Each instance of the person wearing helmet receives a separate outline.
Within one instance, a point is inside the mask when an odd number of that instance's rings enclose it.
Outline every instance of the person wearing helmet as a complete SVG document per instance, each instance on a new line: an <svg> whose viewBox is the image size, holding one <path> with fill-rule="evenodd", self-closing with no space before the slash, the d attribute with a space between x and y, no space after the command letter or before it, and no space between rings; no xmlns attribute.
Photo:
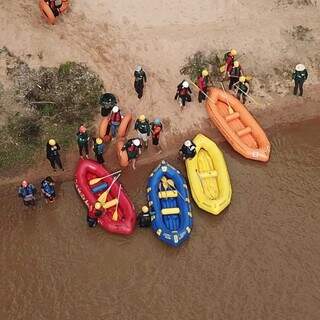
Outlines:
<svg viewBox="0 0 320 320"><path fill-rule="evenodd" d="M90 138L85 127L82 125L81 125L76 135L77 135L77 140L79 151L80 156L83 160L83 149L85 152L85 156L88 160L89 156L89 142Z"/></svg>
<svg viewBox="0 0 320 320"><path fill-rule="evenodd" d="M55 199L56 195L54 186L54 182L52 178L53 177L47 176L41 183L41 190L43 194L46 201L47 202L53 202Z"/></svg>
<svg viewBox="0 0 320 320"><path fill-rule="evenodd" d="M111 112L113 107L117 105L117 100L115 96L111 93L105 93L100 96L100 98L99 103L101 107L101 116L108 116Z"/></svg>
<svg viewBox="0 0 320 320"><path fill-rule="evenodd" d="M298 90L299 87L299 95L302 96L303 94L303 85L305 81L306 81L308 77L308 73L307 70L303 64L300 64L296 65L295 69L292 75L292 79L295 83L293 94L297 96Z"/></svg>
<svg viewBox="0 0 320 320"><path fill-rule="evenodd" d="M49 160L50 164L54 171L56 171L56 165L63 171L64 171L60 157L60 156L59 152L60 148L59 144L53 139L49 139L48 143L47 141L46 149L47 159Z"/></svg>
<svg viewBox="0 0 320 320"><path fill-rule="evenodd" d="M179 96L179 103L182 109L184 106L185 108L186 102L191 102L191 96L192 92L189 86L189 83L185 80L182 81L182 82L178 84L176 94L174 98L176 101Z"/></svg>
<svg viewBox="0 0 320 320"><path fill-rule="evenodd" d="M142 68L142 67L138 65L135 70L134 73L134 79L135 77L134 83L134 87L139 99L141 99L143 95L144 83L148 82L147 81L146 73L145 72Z"/></svg>
<svg viewBox="0 0 320 320"><path fill-rule="evenodd" d="M229 79L230 77L229 86L229 90L231 90L233 89L233 85L239 81L239 77L243 74L242 71L242 69L238 61L234 61L233 66L230 72Z"/></svg>
<svg viewBox="0 0 320 320"><path fill-rule="evenodd" d="M59 16L60 12L60 10L59 10L62 6L62 0L47 0L45 1L49 4L48 5L52 11L55 17Z"/></svg>
<svg viewBox="0 0 320 320"><path fill-rule="evenodd" d="M104 159L103 155L105 150L105 146L102 139L98 137L99 138L94 139L93 151L94 151L96 158L97 162L101 164L104 163Z"/></svg>
<svg viewBox="0 0 320 320"><path fill-rule="evenodd" d="M33 184L29 183L25 180L23 180L18 190L18 196L22 198L25 206L34 206L35 204L35 199L36 189Z"/></svg>
<svg viewBox="0 0 320 320"><path fill-rule="evenodd" d="M186 140L183 144L179 151L179 154L182 158L184 160L193 158L196 154L196 145L190 140Z"/></svg>
<svg viewBox="0 0 320 320"><path fill-rule="evenodd" d="M152 144L156 146L159 150L158 154L162 152L161 147L159 143L160 138L160 134L163 128L163 126L160 119L158 118L156 118L150 125L151 129L152 139Z"/></svg>
<svg viewBox="0 0 320 320"><path fill-rule="evenodd" d="M90 212L88 210L87 217L87 223L90 228L95 228L98 222L98 218L102 216L103 212L102 210L103 210L102 204L100 202L96 202L93 208L91 205ZM90 213L91 211L91 215Z"/></svg>
<svg viewBox="0 0 320 320"><path fill-rule="evenodd" d="M146 206L143 206L140 213L137 216L137 223L139 227L144 228L150 227L151 223L151 216L149 210L150 209Z"/></svg>
<svg viewBox="0 0 320 320"><path fill-rule="evenodd" d="M138 137L133 139L129 139L124 145L121 150L127 152L129 161L131 160L133 169L134 171L136 168L136 161L137 157L141 154L141 143Z"/></svg>
<svg viewBox="0 0 320 320"><path fill-rule="evenodd" d="M110 128L111 136L114 137L117 135L117 132L121 122L122 118L121 112L118 106L117 105L113 107L112 110L109 122L110 126Z"/></svg>
<svg viewBox="0 0 320 320"><path fill-rule="evenodd" d="M234 84L234 86L236 89L236 94L237 98L241 103L241 97L242 99L242 103L245 104L247 95L248 95L249 91L249 84L245 76L240 76L238 82Z"/></svg>
<svg viewBox="0 0 320 320"><path fill-rule="evenodd" d="M200 90L199 89L198 98L198 102L200 103L206 99L207 90L208 80L208 76L209 74L207 70L205 69L203 69L201 75L198 76L197 81L197 85Z"/></svg>
<svg viewBox="0 0 320 320"><path fill-rule="evenodd" d="M146 149L148 146L148 139L150 135L150 124L148 120L146 119L145 115L140 115L138 119L136 120L134 128L137 132L138 136L138 138L142 140Z"/></svg>
<svg viewBox="0 0 320 320"><path fill-rule="evenodd" d="M237 51L235 49L231 49L230 51L226 53L224 57L225 63L225 69L226 75L228 75L229 76L232 69L235 57L237 55Z"/></svg>

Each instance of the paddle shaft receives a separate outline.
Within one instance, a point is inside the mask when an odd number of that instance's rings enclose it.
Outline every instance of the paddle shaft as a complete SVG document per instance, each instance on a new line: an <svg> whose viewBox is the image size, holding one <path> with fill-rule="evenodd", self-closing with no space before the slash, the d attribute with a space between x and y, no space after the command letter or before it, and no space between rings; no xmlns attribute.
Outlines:
<svg viewBox="0 0 320 320"><path fill-rule="evenodd" d="M103 179L108 178L106 177L112 176L121 172L121 170L119 170L117 171L102 177L92 179L89 181L89 185L93 185L99 182Z"/></svg>

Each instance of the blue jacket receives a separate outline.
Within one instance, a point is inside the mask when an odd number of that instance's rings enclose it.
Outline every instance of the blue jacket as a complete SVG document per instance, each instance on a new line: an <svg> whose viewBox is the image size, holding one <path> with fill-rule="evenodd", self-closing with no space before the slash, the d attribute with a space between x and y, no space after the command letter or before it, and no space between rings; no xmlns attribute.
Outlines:
<svg viewBox="0 0 320 320"><path fill-rule="evenodd" d="M46 180L43 180L41 183L41 188L42 192L47 194L52 195L55 193L54 185Z"/></svg>
<svg viewBox="0 0 320 320"><path fill-rule="evenodd" d="M28 184L28 186L26 187L19 187L18 195L23 198L24 198L29 195L34 195L36 193L36 189L35 188L32 184Z"/></svg>
<svg viewBox="0 0 320 320"><path fill-rule="evenodd" d="M104 153L105 145L102 143L103 144L99 144L95 143L94 146L94 150L95 154L102 154Z"/></svg>

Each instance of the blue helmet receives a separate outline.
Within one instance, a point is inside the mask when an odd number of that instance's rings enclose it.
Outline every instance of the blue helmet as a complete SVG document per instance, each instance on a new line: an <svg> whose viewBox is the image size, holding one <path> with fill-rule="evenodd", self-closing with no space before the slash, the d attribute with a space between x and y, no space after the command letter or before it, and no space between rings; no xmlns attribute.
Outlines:
<svg viewBox="0 0 320 320"><path fill-rule="evenodd" d="M155 124L161 124L161 122L159 118L156 118L154 121Z"/></svg>

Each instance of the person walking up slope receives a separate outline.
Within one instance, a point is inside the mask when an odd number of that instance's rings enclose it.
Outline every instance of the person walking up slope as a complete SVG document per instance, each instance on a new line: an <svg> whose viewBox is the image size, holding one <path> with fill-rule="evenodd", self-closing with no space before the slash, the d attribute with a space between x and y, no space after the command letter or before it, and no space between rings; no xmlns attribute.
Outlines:
<svg viewBox="0 0 320 320"><path fill-rule="evenodd" d="M89 156L89 142L90 138L86 131L88 130L82 125L82 127L81 125L77 134L77 140L79 151L80 156L83 160L83 149L85 152L85 156L88 160Z"/></svg>
<svg viewBox="0 0 320 320"><path fill-rule="evenodd" d="M47 158L50 162L51 165L54 170L55 172L56 170L56 164L63 172L64 170L61 161L59 152L60 148L59 144L53 139L50 139L47 144L46 146L46 150Z"/></svg>
<svg viewBox="0 0 320 320"><path fill-rule="evenodd" d="M208 80L208 76L209 74L207 70L205 68L202 72L202 74L198 77L197 82L198 88L200 89L198 95L198 102L200 103L206 99L207 90Z"/></svg>
<svg viewBox="0 0 320 320"><path fill-rule="evenodd" d="M139 139L141 139L143 142L146 149L148 146L148 139L150 135L150 126L149 122L146 118L145 115L140 115L138 119L136 120L134 128L137 132Z"/></svg>
<svg viewBox="0 0 320 320"><path fill-rule="evenodd" d="M298 87L300 92L299 95L302 96L303 94L303 85L305 81L306 81L308 77L308 73L304 65L303 64L300 64L296 65L295 69L292 75L292 79L293 79L295 83L294 90L294 95L297 95L298 91Z"/></svg>
<svg viewBox="0 0 320 320"><path fill-rule="evenodd" d="M158 153L160 153L162 152L161 147L159 143L160 138L160 134L163 129L163 126L160 119L158 118L157 118L150 124L152 136L152 144L158 148L159 149Z"/></svg>
<svg viewBox="0 0 320 320"><path fill-rule="evenodd" d="M96 138L94 144L93 149L98 163L100 163L100 164L104 163L104 160L103 156L105 148L105 144L104 146L103 141L101 138Z"/></svg>
<svg viewBox="0 0 320 320"><path fill-rule="evenodd" d="M177 87L177 91L175 96L174 98L176 101L179 96L179 103L181 108L185 107L186 103L187 102L191 102L191 96L192 92L187 81L183 80Z"/></svg>
<svg viewBox="0 0 320 320"><path fill-rule="evenodd" d="M139 99L141 99L143 95L144 83L148 82L147 81L146 73L145 72L140 65L136 67L134 74L135 79L134 83L134 87Z"/></svg>

